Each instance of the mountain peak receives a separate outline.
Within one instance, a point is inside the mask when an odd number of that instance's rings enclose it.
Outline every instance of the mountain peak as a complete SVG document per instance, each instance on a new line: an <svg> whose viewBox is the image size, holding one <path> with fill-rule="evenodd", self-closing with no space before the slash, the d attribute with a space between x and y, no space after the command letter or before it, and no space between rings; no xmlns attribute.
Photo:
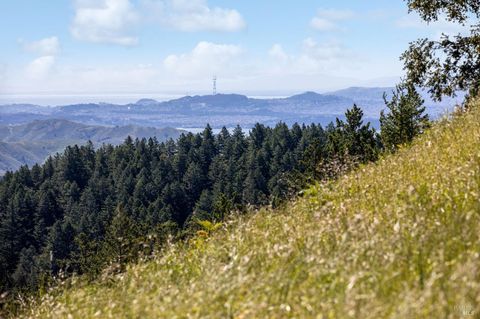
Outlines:
<svg viewBox="0 0 480 319"><path fill-rule="evenodd" d="M153 99L144 98L139 100L135 103L133 104L140 105L147 105L158 104L159 102L157 100Z"/></svg>
<svg viewBox="0 0 480 319"><path fill-rule="evenodd" d="M291 96L289 99L308 100L317 99L322 96L321 94L311 91L306 91L306 92L299 94Z"/></svg>

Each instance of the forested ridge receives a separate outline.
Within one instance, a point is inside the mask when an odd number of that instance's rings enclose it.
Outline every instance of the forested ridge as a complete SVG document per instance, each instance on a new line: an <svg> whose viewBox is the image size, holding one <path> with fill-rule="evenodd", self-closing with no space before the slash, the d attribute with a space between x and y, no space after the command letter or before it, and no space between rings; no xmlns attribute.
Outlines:
<svg viewBox="0 0 480 319"><path fill-rule="evenodd" d="M53 277L75 273L94 277L106 268L112 271L121 271L125 264L160 248L168 237L183 238L196 229L198 221L218 222L224 219L226 214L264 205L278 205L281 201L294 195L313 178L330 178L345 166L373 160L378 156L380 141L374 129L362 122L363 112L356 105L346 113L346 122L339 120L325 128L314 124L288 126L282 122L272 128L258 124L246 135L239 126L230 132L225 128L216 136L208 125L201 134L184 134L178 140L159 143L156 139L128 139L118 146L105 145L96 150L91 142L83 146L68 146L64 153L50 158L42 165L35 165L31 169L25 166L14 172L8 172L0 183L0 286L6 289L34 291L48 285Z"/></svg>

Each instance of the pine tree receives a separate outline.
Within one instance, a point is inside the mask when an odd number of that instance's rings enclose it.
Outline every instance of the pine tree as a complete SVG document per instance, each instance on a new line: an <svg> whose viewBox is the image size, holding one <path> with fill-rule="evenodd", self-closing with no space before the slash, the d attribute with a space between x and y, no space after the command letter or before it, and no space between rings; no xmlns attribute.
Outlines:
<svg viewBox="0 0 480 319"><path fill-rule="evenodd" d="M202 193L200 197L195 206L194 213L194 217L195 219L204 220L214 220L215 217L213 213L213 199L212 192L207 189L202 192Z"/></svg>
<svg viewBox="0 0 480 319"><path fill-rule="evenodd" d="M345 116L347 120L344 121L337 118L335 127L329 127L328 134L327 150L331 158L347 156L362 163L375 160L378 156L377 151L377 144L376 133L374 129L369 127L371 123L363 124L363 112L358 106L354 104L353 108L346 111Z"/></svg>
<svg viewBox="0 0 480 319"><path fill-rule="evenodd" d="M189 199L189 203L193 208L194 203L197 201L201 194L203 189L208 188L208 181L200 164L196 162L191 162L189 165L187 170L183 178L183 183L186 195Z"/></svg>
<svg viewBox="0 0 480 319"><path fill-rule="evenodd" d="M230 213L234 210L235 206L233 199L230 198L224 194L219 194L217 198L214 199L213 205L213 209L215 220L224 220L225 216Z"/></svg>
<svg viewBox="0 0 480 319"><path fill-rule="evenodd" d="M22 249L19 255L19 260L16 267L15 271L13 273L12 278L15 286L32 291L36 289L39 283L38 278L39 273L35 258L36 254L36 251L34 247L30 246L30 247Z"/></svg>
<svg viewBox="0 0 480 319"><path fill-rule="evenodd" d="M0 222L0 284L5 287L9 285L10 281L10 276L12 272L16 267L18 261L19 253L22 249L23 244L22 239L24 230L22 226L21 220L12 206L11 204L8 209L2 214Z"/></svg>
<svg viewBox="0 0 480 319"><path fill-rule="evenodd" d="M138 231L134 222L125 211L123 207L118 206L106 235L103 250L103 255L106 260L110 260L120 271L124 270L127 263L135 260L138 255L138 249L136 240L138 236Z"/></svg>
<svg viewBox="0 0 480 319"><path fill-rule="evenodd" d="M212 129L208 124L202 134L202 140L201 145L199 148L199 158L201 165L201 167L205 175L208 174L208 171L213 159L217 155L217 150L215 144L215 140Z"/></svg>
<svg viewBox="0 0 480 319"><path fill-rule="evenodd" d="M75 181L81 189L86 186L89 178L89 167L85 164L89 164L84 157L86 153L76 145L72 147L70 145L66 148L62 163L63 169L63 178L67 181L71 182Z"/></svg>
<svg viewBox="0 0 480 319"><path fill-rule="evenodd" d="M394 151L398 146L412 141L414 137L424 132L425 129L429 127L429 120L428 116L425 112L424 102L420 95L412 85L404 84L397 85L390 102L384 93L384 101L389 111L386 114L383 110L380 117L381 129L381 138L385 148L390 151Z"/></svg>
<svg viewBox="0 0 480 319"><path fill-rule="evenodd" d="M252 144L248 153L247 166L247 175L244 184L243 198L246 203L254 205L267 204L268 194L267 177L264 175L268 172L268 168L265 162L264 157L261 151L255 151ZM258 145L261 147L262 142Z"/></svg>
<svg viewBox="0 0 480 319"><path fill-rule="evenodd" d="M40 193L40 197L37 210L36 217L36 222L42 222L47 227L52 226L56 221L62 217L63 213L61 208L58 203L54 192L50 185L44 184L41 189Z"/></svg>
<svg viewBox="0 0 480 319"><path fill-rule="evenodd" d="M71 266L72 262L71 257L75 251L76 245L74 240L76 235L75 230L70 221L58 221L53 225L48 239L48 243L46 246L46 251L51 257L51 270L53 274L57 274L61 270L67 273L72 271Z"/></svg>

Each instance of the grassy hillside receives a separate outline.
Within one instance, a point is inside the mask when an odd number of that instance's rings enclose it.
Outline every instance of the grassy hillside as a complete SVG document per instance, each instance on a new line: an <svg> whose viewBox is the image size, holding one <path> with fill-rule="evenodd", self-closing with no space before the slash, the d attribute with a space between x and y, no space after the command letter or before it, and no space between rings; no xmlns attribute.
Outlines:
<svg viewBox="0 0 480 319"><path fill-rule="evenodd" d="M41 304L31 309L25 316L40 318L243 318L457 318L470 314L475 318L480 312L480 108L470 113L439 124L409 147L374 164L363 167L334 183L311 187L302 198L277 211L264 210L255 214L237 217L209 236L196 238L188 244L172 244L164 254L153 261L133 266L124 274L92 284L73 283L73 287L45 296Z"/></svg>

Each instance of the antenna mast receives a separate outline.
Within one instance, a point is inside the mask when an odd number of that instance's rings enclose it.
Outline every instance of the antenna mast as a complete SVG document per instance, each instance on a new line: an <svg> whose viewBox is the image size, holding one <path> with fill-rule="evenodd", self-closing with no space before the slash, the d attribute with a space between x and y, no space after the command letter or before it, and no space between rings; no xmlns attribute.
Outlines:
<svg viewBox="0 0 480 319"><path fill-rule="evenodd" d="M213 76L213 95L216 95L217 93L217 77L215 76Z"/></svg>

